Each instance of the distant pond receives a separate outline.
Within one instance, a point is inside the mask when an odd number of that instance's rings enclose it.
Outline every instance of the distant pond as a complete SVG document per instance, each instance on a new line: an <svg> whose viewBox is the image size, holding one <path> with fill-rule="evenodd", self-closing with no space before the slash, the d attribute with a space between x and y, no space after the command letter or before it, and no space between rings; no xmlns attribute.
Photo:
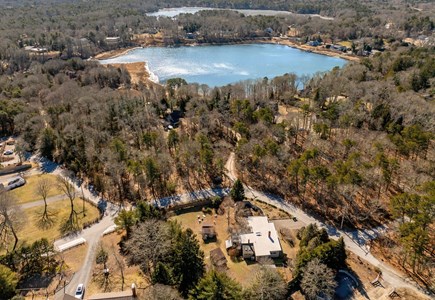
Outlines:
<svg viewBox="0 0 435 300"><path fill-rule="evenodd" d="M146 62L156 81L163 82L171 78L180 77L191 83L207 84L212 87L225 85L248 79L271 78L288 73L294 73L299 76L304 75L313 75L318 72L328 71L337 66L342 67L348 62L343 59L303 51L282 45L270 44L243 44L241 45L204 46L187 46L171 48L165 47L154 47L135 49L124 55L115 58L99 61L103 64L115 63Z"/></svg>
<svg viewBox="0 0 435 300"><path fill-rule="evenodd" d="M317 17L327 20L332 20L335 18L323 16L316 14L302 14L294 13L289 11L269 10L240 9L224 9L204 7L178 7L176 8L164 8L159 10L155 12L147 13L148 16L163 17L175 18L177 16L181 14L194 14L200 11L209 10L229 10L238 12L243 14L247 16L256 16L260 15L269 16L282 16L295 15Z"/></svg>

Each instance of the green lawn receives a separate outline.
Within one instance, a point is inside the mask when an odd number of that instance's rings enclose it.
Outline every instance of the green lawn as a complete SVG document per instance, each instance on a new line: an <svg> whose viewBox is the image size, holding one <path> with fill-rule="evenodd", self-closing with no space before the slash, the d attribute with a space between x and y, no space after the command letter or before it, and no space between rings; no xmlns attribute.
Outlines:
<svg viewBox="0 0 435 300"><path fill-rule="evenodd" d="M60 237L61 235L59 228L61 223L62 222L68 219L70 211L70 201L66 199L49 204L48 207L49 211L54 214L54 223L52 227L48 229L43 229L37 226L38 221L38 217L43 211L43 207L40 206L24 210L25 217L21 226L18 232L18 236L21 243L25 241L28 244L42 238L46 238L51 242ZM97 218L99 214L99 212L97 208L85 202L85 208L86 216L83 218L82 207L82 199L75 199L75 209L78 214L78 219L80 227L81 227L83 223L91 221Z"/></svg>
<svg viewBox="0 0 435 300"><path fill-rule="evenodd" d="M62 194L62 191L58 189L57 182L57 176L50 174L44 174L40 175L36 175L28 177L25 177L26 183L24 186L17 188L10 192L18 199L18 203L23 204L21 203L25 203L32 202L43 198L36 193L36 188L39 180L43 179L47 179L50 183L51 188L48 194L49 197Z"/></svg>

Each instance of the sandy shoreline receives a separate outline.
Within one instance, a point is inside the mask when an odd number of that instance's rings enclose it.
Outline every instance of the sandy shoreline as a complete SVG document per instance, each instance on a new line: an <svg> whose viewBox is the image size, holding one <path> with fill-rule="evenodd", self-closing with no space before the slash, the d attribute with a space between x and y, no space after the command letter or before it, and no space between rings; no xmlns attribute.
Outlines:
<svg viewBox="0 0 435 300"><path fill-rule="evenodd" d="M132 47L119 49L113 50L108 51L97 54L93 59L100 60L104 60L114 58L128 54L128 52L132 51L133 50L142 48L143 47L139 47L135 46L137 47Z"/></svg>
<svg viewBox="0 0 435 300"><path fill-rule="evenodd" d="M111 63L106 65L111 66L117 68L125 68L130 75L132 85L133 84L147 84L151 82L159 85L159 81L157 76L149 70L147 62L131 62L129 63Z"/></svg>
<svg viewBox="0 0 435 300"><path fill-rule="evenodd" d="M245 41L220 44L221 45L246 44L259 43L264 43L284 45L287 46L304 51L343 59L350 61L360 61L360 58L356 56L351 56L346 54L331 50L326 49L319 46L318 47L314 47L303 44L298 44L293 42L286 39L277 38L273 38L270 40L245 40ZM137 46L133 47L113 50L101 53L95 56L94 59L99 60L104 60L118 57L124 55L128 54L130 51L146 47L164 47L164 45L157 44L155 45L145 45L141 47ZM185 44L181 46L203 46L216 45L218 44L206 43L199 44L197 43L190 44Z"/></svg>
<svg viewBox="0 0 435 300"><path fill-rule="evenodd" d="M360 61L360 57L348 55L344 53L341 53L336 51L330 50L323 48L320 46L316 47L310 46L303 44L301 45L288 40L277 38L273 38L271 41L272 44L277 44L284 45L304 51L328 56L333 57L339 58L350 61Z"/></svg>

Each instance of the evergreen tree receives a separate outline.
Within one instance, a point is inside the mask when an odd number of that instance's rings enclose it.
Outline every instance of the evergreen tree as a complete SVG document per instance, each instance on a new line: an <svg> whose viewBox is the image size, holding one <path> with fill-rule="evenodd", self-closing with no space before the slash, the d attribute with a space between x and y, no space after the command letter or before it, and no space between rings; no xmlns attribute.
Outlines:
<svg viewBox="0 0 435 300"><path fill-rule="evenodd" d="M242 201L245 199L245 195L244 188L242 182L238 179L237 179L234 184L230 192L230 195L236 203L238 201Z"/></svg>
<svg viewBox="0 0 435 300"><path fill-rule="evenodd" d="M15 294L15 289L17 285L18 281L18 277L17 274L7 267L3 265L0 264L0 299L8 299L12 298Z"/></svg>
<svg viewBox="0 0 435 300"><path fill-rule="evenodd" d="M198 281L204 274L204 254L200 247L195 235L192 230L188 228L188 229L180 234L176 239L176 241L173 246L172 263L174 276L179 286L179 290L182 295L186 296L191 288L195 286Z"/></svg>
<svg viewBox="0 0 435 300"><path fill-rule="evenodd" d="M117 217L115 218L114 222L118 229L122 230L126 230L126 237L128 240L131 234L132 228L132 226L136 223L136 219L135 214L133 211L121 210Z"/></svg>
<svg viewBox="0 0 435 300"><path fill-rule="evenodd" d="M136 215L139 222L142 222L148 219L164 219L163 211L156 207L144 201L141 201L137 203L136 211Z"/></svg>
<svg viewBox="0 0 435 300"><path fill-rule="evenodd" d="M152 283L155 284L171 285L173 284L173 280L172 276L171 271L168 266L161 262L157 263L156 268L152 275Z"/></svg>
<svg viewBox="0 0 435 300"><path fill-rule="evenodd" d="M54 131L50 128L45 128L42 132L40 138L39 145L39 149L41 156L48 158L49 160L53 160L53 154L55 150L56 140L56 136Z"/></svg>
<svg viewBox="0 0 435 300"><path fill-rule="evenodd" d="M106 264L108 260L108 254L106 250L102 247L101 246L98 252L97 251L96 259L96 263L99 264L103 264L103 268L106 269Z"/></svg>
<svg viewBox="0 0 435 300"><path fill-rule="evenodd" d="M168 136L168 147L171 149L175 149L177 146L179 142L179 137L178 133L174 130L170 130Z"/></svg>
<svg viewBox="0 0 435 300"><path fill-rule="evenodd" d="M233 300L242 299L241 293L241 289L238 283L229 277L225 274L212 271L202 278L196 287L190 292L189 299L208 300L208 299L219 300Z"/></svg>

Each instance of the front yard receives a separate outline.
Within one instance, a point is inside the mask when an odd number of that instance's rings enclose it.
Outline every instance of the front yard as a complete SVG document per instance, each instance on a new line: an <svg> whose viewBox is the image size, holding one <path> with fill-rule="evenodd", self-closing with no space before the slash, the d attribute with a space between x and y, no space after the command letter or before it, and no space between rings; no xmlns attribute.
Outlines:
<svg viewBox="0 0 435 300"><path fill-rule="evenodd" d="M200 208L179 212L170 219L175 220L181 224L184 229L189 228L196 234L202 250L204 251L205 261L207 267L211 267L210 255L210 251L220 247L226 258L228 269L227 274L238 281L242 286L246 287L250 285L255 277L260 265L255 262L241 260L234 260L227 254L224 241L230 238L229 227L235 227L234 212L234 207L229 207L229 214L228 210L222 215L216 215L214 209L212 214L203 214ZM217 235L216 241L203 242L201 234L202 223L207 223L214 224ZM290 257L295 256L295 250L286 242L280 236L280 241L284 254ZM282 260L278 260L277 268L287 281L291 279L291 270L285 267L281 264ZM267 210L267 214L283 217L282 212L268 205ZM256 202L255 205L261 206L262 210L266 204ZM198 215L201 219L204 215L205 217L201 224L198 220ZM228 220L228 215L231 218Z"/></svg>
<svg viewBox="0 0 435 300"><path fill-rule="evenodd" d="M38 226L38 220L44 209L42 206L30 208L23 211L23 217L21 226L18 231L18 235L20 242L25 242L29 244L42 238L46 238L51 242L61 237L60 226L62 222L68 219L70 212L70 201L66 199L48 204L48 209L51 214L53 214L53 224L50 228L44 229ZM85 223L95 220L99 215L99 210L95 207L86 202L85 203L85 210L86 216L83 216L82 205L82 199L75 199L75 212L76 210L80 229Z"/></svg>
<svg viewBox="0 0 435 300"><path fill-rule="evenodd" d="M26 179L26 184L23 186L15 189L10 192L17 198L19 204L21 204L41 200L42 198L36 191L39 180L48 180L51 188L48 193L48 197L62 194L62 191L58 188L57 183L57 176L52 174L43 174L37 175L23 177Z"/></svg>

